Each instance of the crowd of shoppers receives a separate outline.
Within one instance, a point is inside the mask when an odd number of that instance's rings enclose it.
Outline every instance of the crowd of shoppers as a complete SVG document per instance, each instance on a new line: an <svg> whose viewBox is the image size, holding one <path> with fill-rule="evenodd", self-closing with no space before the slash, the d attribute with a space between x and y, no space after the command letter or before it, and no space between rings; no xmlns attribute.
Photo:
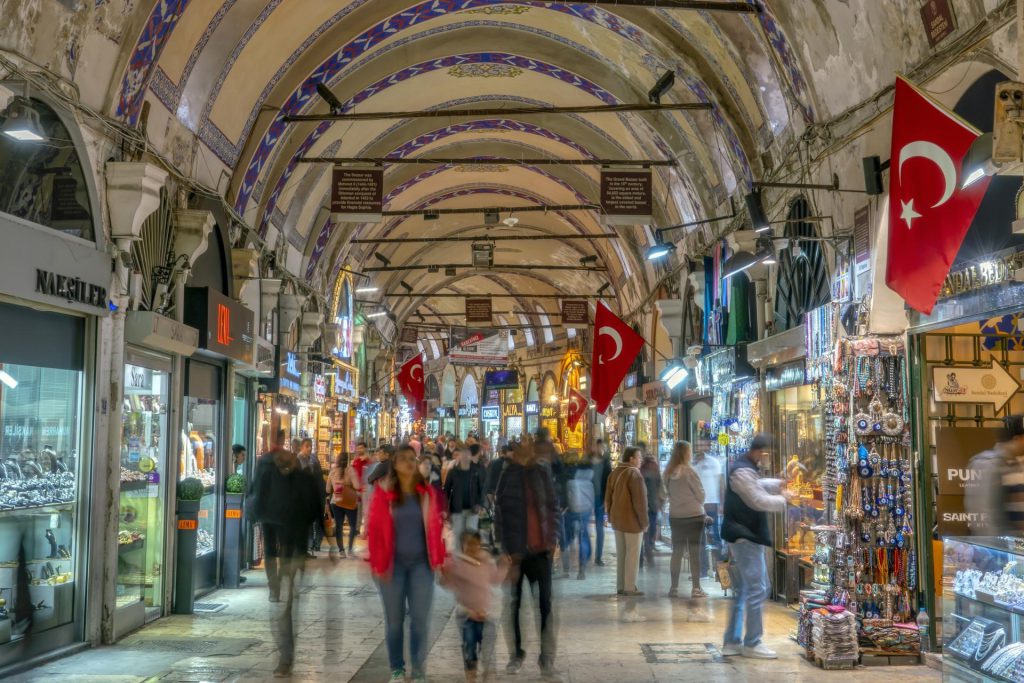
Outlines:
<svg viewBox="0 0 1024 683"><path fill-rule="evenodd" d="M734 460L726 478L707 441L675 443L664 471L643 444L625 448L616 465L601 439L584 454L565 453L543 428L531 438L503 445L497 456L490 459L485 440L414 436L395 447L384 443L370 453L365 442L335 459L325 479L309 439L293 442L287 451L284 432L278 433L274 447L258 461L248 503L249 516L261 526L270 599L275 606L274 629L281 655L276 675L289 676L294 658L295 584L307 557L320 549L326 532L331 562L349 558L367 560L380 593L391 681L425 681L428 635L435 580L454 592L459 609L466 680L490 679L495 671L494 640L498 616L504 619L509 655L505 673L513 676L523 668L527 655L522 612L525 585L535 597L539 635L538 667L545 682L563 680L555 666L556 636L552 587L554 578L568 577L575 561L577 580L586 579L588 566L603 566L605 517L615 534L616 589L626 622L645 621L638 608L640 567L653 565L663 520L671 533L670 597L677 597L684 558L689 562L690 599L707 598L701 583L721 555L720 538L727 542L735 595L721 653L761 658L776 656L762 642L762 606L769 589L764 549L771 545L768 513L783 510L790 494L778 491L779 482L761 478L758 470L770 447L768 437L756 436L748 453ZM505 609L499 611L494 589L506 584ZM366 538L365 554L356 555L356 540ZM719 513L725 515L719 534Z"/></svg>

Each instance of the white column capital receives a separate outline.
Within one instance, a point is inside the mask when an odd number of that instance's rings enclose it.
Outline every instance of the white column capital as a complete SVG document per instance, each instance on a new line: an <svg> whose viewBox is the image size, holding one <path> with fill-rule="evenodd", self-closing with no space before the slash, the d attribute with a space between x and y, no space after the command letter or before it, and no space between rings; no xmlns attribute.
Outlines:
<svg viewBox="0 0 1024 683"><path fill-rule="evenodd" d="M176 256L187 256L189 269L193 266L197 258L207 250L209 237L212 231L215 221L212 213L207 210L179 209L174 212L174 224L175 228L174 249Z"/></svg>
<svg viewBox="0 0 1024 683"><path fill-rule="evenodd" d="M130 242L140 239L142 226L146 218L158 208L160 200L160 191L169 175L165 170L153 164L142 162L107 162L105 166L106 196L111 228L111 238L118 242Z"/></svg>

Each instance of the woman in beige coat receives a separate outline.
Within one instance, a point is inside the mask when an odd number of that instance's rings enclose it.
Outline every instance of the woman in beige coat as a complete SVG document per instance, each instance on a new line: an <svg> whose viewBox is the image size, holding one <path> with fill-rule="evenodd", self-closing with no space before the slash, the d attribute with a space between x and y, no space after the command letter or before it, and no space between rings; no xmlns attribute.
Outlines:
<svg viewBox="0 0 1024 683"><path fill-rule="evenodd" d="M615 531L617 551L617 595L635 597L643 595L636 585L643 533L648 527L647 489L639 469L641 461L641 452L639 448L631 447L626 449L618 464L609 477L605 494L605 506L612 526Z"/></svg>

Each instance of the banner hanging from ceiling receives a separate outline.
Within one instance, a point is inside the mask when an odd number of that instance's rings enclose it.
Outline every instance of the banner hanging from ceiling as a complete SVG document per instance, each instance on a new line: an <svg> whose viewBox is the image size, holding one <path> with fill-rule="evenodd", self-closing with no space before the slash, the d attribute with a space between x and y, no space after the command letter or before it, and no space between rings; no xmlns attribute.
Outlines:
<svg viewBox="0 0 1024 683"><path fill-rule="evenodd" d="M508 363L508 342L507 331L503 330L472 328L451 327L450 332L450 341L448 356L451 363L462 365L504 366Z"/></svg>

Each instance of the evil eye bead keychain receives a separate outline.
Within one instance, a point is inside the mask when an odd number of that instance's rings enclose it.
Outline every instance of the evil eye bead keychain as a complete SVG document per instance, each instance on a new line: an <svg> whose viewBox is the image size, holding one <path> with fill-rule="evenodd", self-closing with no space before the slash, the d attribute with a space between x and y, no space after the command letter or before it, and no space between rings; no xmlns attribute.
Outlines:
<svg viewBox="0 0 1024 683"><path fill-rule="evenodd" d="M871 420L869 415L864 412L858 412L854 417L854 429L856 434L860 436L867 436L871 434Z"/></svg>

